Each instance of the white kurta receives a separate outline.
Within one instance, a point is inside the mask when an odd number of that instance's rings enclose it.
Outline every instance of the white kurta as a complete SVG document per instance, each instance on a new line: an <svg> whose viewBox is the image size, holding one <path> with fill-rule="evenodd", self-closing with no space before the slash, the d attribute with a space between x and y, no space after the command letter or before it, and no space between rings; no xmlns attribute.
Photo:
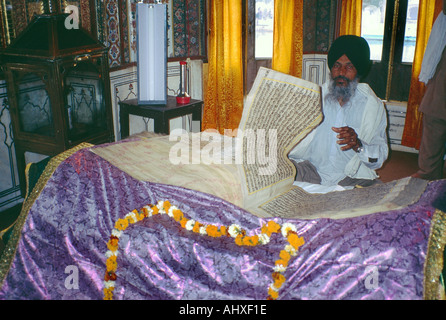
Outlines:
<svg viewBox="0 0 446 320"><path fill-rule="evenodd" d="M335 185L347 176L352 178L373 179L378 177L375 170L380 168L388 156L387 127L387 116L383 102L378 98L367 84L362 83L358 84L356 91L348 103L341 107L339 103L325 98L328 91L328 82L322 86L323 112L324 118L321 124L314 130L290 152L289 158L297 162L308 160L316 167L322 179L321 184L326 186ZM357 153L353 150L341 151L341 145L336 143L338 139L331 127L342 127L348 126L354 129L364 146L364 152Z"/></svg>

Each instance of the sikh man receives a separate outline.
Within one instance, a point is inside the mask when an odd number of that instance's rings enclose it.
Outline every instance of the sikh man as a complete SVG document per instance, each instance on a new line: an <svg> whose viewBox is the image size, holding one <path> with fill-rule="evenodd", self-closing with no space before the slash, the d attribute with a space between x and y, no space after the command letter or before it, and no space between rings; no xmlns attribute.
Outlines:
<svg viewBox="0 0 446 320"><path fill-rule="evenodd" d="M364 38L351 35L345 35L337 38L333 43L328 54L328 65L330 69L330 80L321 86L322 94L322 109L324 118L319 126L306 137L289 153L289 157L297 168L296 181L317 185L342 187L333 190L349 189L357 186L366 187L380 182L376 170L380 168L388 156L387 123L386 111L382 101L376 96L371 88L365 83L359 83L360 78L366 75L371 63L369 45Z"/></svg>

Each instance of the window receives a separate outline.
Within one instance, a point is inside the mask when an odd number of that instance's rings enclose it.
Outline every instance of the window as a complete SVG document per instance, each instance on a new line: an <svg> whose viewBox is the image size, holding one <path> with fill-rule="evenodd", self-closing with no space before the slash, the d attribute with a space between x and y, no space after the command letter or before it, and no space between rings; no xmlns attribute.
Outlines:
<svg viewBox="0 0 446 320"><path fill-rule="evenodd" d="M414 58L416 41L417 27L418 12L419 4L419 0L409 0L408 2L406 22L404 37L404 42L403 51L402 62L412 63Z"/></svg>
<svg viewBox="0 0 446 320"><path fill-rule="evenodd" d="M274 16L274 0L255 0L255 59L272 59L273 47L273 38Z"/></svg>
<svg viewBox="0 0 446 320"><path fill-rule="evenodd" d="M407 101L409 93L413 58L414 57L417 27L418 10L419 0L401 0L397 1L375 0L363 0L362 19L362 35L368 42L371 49L371 56L373 63L369 75L363 81L369 83L372 88L381 99L403 101Z"/></svg>
<svg viewBox="0 0 446 320"><path fill-rule="evenodd" d="M367 41L370 47L372 60L380 61L382 56L385 17L386 11L385 1L381 1L363 0L362 19L361 31L362 35Z"/></svg>
<svg viewBox="0 0 446 320"><path fill-rule="evenodd" d="M274 3L274 0L243 0L244 14L244 21L245 25L243 26L245 47L244 54L245 79L244 83L245 87L245 93L248 93L251 88L257 74L258 69L262 66L264 67L271 68L272 62L273 40Z"/></svg>

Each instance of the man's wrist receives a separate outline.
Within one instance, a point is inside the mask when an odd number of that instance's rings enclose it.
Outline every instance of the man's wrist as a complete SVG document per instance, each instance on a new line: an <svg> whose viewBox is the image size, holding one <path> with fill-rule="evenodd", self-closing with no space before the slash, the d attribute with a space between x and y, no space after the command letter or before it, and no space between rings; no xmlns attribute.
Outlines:
<svg viewBox="0 0 446 320"><path fill-rule="evenodd" d="M360 153L364 151L364 148L362 143L360 139L357 139L357 143L355 147L353 147L353 149L356 153Z"/></svg>

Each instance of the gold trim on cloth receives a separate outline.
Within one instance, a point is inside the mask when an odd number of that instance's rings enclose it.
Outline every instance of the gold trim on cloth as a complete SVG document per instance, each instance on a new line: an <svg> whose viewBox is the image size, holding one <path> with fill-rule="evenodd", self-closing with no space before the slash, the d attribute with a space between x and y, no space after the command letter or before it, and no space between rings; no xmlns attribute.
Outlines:
<svg viewBox="0 0 446 320"><path fill-rule="evenodd" d="M82 143L51 158L31 193L27 192L27 196L24 200L21 211L17 219L13 225L13 229L11 237L8 242L7 242L3 252L0 257L0 288L1 288L11 266L21 236L21 232L29 212L36 199L37 199L47 182L61 163L76 152L82 149L91 147L94 145L87 143ZM28 185L28 172L30 165L27 165L26 171L27 183Z"/></svg>
<svg viewBox="0 0 446 320"><path fill-rule="evenodd" d="M432 220L430 237L429 238L428 247L424 269L424 299L429 300L445 300L445 287L440 282L440 276L442 272L444 264L443 257L446 241L446 213L437 209Z"/></svg>

